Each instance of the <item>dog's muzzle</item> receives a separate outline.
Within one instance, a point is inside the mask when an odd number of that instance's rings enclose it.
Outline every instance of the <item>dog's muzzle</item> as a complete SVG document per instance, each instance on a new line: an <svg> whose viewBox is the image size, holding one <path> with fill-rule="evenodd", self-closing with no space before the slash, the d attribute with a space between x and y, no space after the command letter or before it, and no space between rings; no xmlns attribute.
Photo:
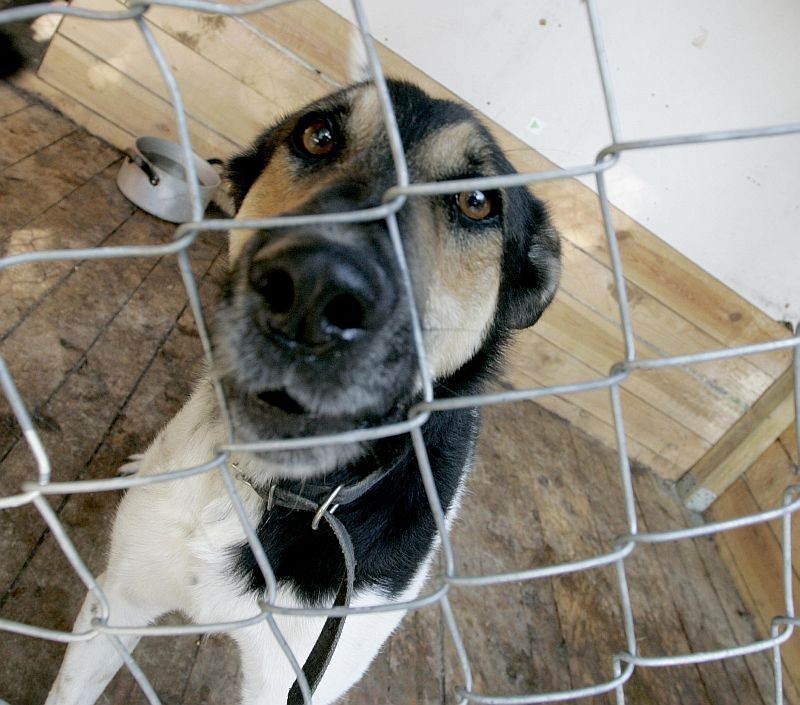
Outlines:
<svg viewBox="0 0 800 705"><path fill-rule="evenodd" d="M417 370L408 305L393 257L390 240L382 224L368 223L357 227L337 225L315 229L287 228L256 232L237 258L225 281L215 321L215 356L217 368L239 438L247 440L332 433L401 419L414 394Z"/></svg>
<svg viewBox="0 0 800 705"><path fill-rule="evenodd" d="M394 305L397 297L394 283L383 267L353 247L310 235L284 237L260 249L249 266L248 283L261 298L261 309L257 315L257 322L263 333L284 349L320 355L338 346L346 346L380 329Z"/></svg>

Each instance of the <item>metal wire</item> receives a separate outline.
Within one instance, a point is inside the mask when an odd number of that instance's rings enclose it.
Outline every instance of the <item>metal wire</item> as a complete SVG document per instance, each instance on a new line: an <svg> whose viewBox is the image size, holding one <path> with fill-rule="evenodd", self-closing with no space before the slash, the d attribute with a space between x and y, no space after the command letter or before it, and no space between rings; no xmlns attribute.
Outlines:
<svg viewBox="0 0 800 705"><path fill-rule="evenodd" d="M246 220L204 220L186 116L177 82L146 22L148 7L156 5L237 17L284 3L288 0L268 0L235 6L198 0L136 0L118 12L97 11L53 4L37 4L0 11L0 24L29 19L51 13L101 21L134 20L158 65L172 99L178 133L188 171L194 222L177 226L174 241L166 245L103 247L39 251L0 258L0 270L40 262L146 257L176 256L208 362L214 362L196 281L188 263L188 253L199 232L338 222L386 221L411 307L414 343L424 395L403 422L312 438L265 440L252 443L236 443L222 387L214 387L228 435L215 458L203 465L147 476L52 483L49 457L4 360L0 356L0 383L37 465L31 481L23 483L18 494L0 497L0 510L32 505L39 511L74 570L100 603L100 615L84 633L64 632L0 618L0 630L61 642L80 641L106 635L151 703L161 702L120 637L228 632L264 622L270 627L298 678L305 703L311 705L310 691L298 663L275 623L275 615L337 616L413 610L439 604L461 666L463 684L454 691L461 702L513 705L579 700L614 691L618 705L625 704L625 685L636 669L688 665L772 651L775 704L783 704L781 648L800 624L794 613L791 542L793 514L800 509L800 486L788 488L781 506L757 514L686 529L639 533L619 387L633 374L791 348L794 352L795 408L800 411L800 336L757 344L647 360L637 358L623 269L604 179L624 151L775 136L800 132L800 123L674 136L623 142L606 56L596 0L587 0L587 13L608 120L611 144L599 151L593 164L549 171L431 183L409 183L403 148L378 55L373 46L361 0L352 3L365 47L369 71L376 87L396 169L396 183L385 192L382 206L352 212ZM595 175L618 301L626 356L604 376L579 383L509 391L451 399L434 399L419 320L395 214L408 198L480 188L500 188L580 176ZM608 388L616 433L617 453L628 533L616 539L607 552L560 564L539 566L503 573L458 575L453 549L421 431L422 424L437 411L538 399L550 395L576 394ZM429 593L410 601L356 608L285 608L276 604L277 584L268 560L245 511L228 468L229 454L238 451L266 451L358 442L410 433L443 551L444 568ZM112 611L101 587L80 556L46 497L50 495L112 491L158 482L179 482L185 477L218 470L267 584L267 593L252 618L212 624L114 626ZM499 695L473 692L470 659L448 597L451 586L473 587L544 579L608 565L615 567L627 651L613 656L607 680L560 691ZM640 544L684 541L778 519L782 522L784 614L773 617L770 638L706 652L644 656L638 653L634 618L626 574L626 560Z"/></svg>

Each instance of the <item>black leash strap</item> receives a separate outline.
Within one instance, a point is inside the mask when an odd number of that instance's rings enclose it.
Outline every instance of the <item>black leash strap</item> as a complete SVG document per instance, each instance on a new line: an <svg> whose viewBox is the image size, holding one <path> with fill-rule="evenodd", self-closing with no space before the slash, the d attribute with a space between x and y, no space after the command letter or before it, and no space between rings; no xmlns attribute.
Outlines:
<svg viewBox="0 0 800 705"><path fill-rule="evenodd" d="M344 525L333 514L337 507L357 500L395 469L393 465L372 473L353 485L340 485L334 488L321 486L305 485L302 490L306 496L295 493L278 485L271 485L268 490L258 489L240 475L239 479L251 486L267 501L267 509L271 510L275 506L313 512L312 529L316 530L323 518L332 531L342 552L344 567L343 576L333 606L338 607L349 607L353 592L356 561L351 539ZM343 630L346 617L331 616L326 619L323 628L302 668L311 693L315 692L330 662ZM296 679L287 695L287 705L303 705L304 701L299 683Z"/></svg>
<svg viewBox="0 0 800 705"><path fill-rule="evenodd" d="M345 624L345 617L330 616L326 620L320 634L303 666L303 670L311 693L314 693L331 660ZM306 500L312 506L307 508L316 512L315 520L319 520L321 514L334 534L339 544L344 560L344 575L333 606L349 606L353 591L355 568L355 557L350 537L343 524L330 513L327 501L318 506L313 502ZM303 705L303 697L297 679L290 689L287 699L287 705ZM276 501L286 506L287 502L276 497Z"/></svg>
<svg viewBox="0 0 800 705"><path fill-rule="evenodd" d="M386 470L369 476L352 487L339 486L332 490L328 488L306 487L305 492L324 498L318 502L274 485L266 493L258 492L266 497L268 511L274 506L314 512L312 527L315 531L323 518L334 534L342 553L344 566L343 577L334 602L333 607L348 607L352 597L356 562L351 539L344 525L332 513L341 504L351 502L358 498L385 476ZM345 617L330 616L326 619L323 628L303 666L303 671L311 693L315 692L330 662L344 627ZM296 679L288 692L287 705L303 705L304 701L299 683ZM333 500L339 500L337 504L333 505Z"/></svg>
<svg viewBox="0 0 800 705"><path fill-rule="evenodd" d="M344 626L345 617L328 617L318 638L302 669L304 673L312 694L314 693L331 660ZM288 692L287 705L303 705L303 698L299 683L296 679ZM332 606L348 606L349 600L347 585L347 580L343 580Z"/></svg>

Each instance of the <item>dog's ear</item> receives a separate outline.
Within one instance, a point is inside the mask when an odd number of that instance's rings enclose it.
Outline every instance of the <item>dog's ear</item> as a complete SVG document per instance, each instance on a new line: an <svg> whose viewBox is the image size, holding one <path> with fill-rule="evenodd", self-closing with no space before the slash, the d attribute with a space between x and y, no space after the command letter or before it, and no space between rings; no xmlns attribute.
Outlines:
<svg viewBox="0 0 800 705"><path fill-rule="evenodd" d="M522 329L533 325L553 299L559 282L561 268L559 235L551 224L544 204L534 197L523 187L506 190L504 201L504 218L505 244L498 314L501 322L510 328Z"/></svg>

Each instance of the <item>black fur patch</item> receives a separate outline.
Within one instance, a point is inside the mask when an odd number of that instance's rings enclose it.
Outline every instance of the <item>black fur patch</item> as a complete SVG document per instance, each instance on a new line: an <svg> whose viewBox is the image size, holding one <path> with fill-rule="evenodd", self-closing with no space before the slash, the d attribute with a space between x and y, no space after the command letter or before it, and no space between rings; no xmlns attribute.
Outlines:
<svg viewBox="0 0 800 705"><path fill-rule="evenodd" d="M348 475L355 479L371 472L380 458L394 465L394 469L363 497L336 510L336 517L344 524L352 540L356 561L355 588L377 588L388 596L396 596L407 587L431 547L436 530L411 443L383 443L360 462L331 478L333 486ZM290 584L301 601L315 606L329 600L338 589L343 573L343 558L337 541L324 523L316 532L310 528L312 513L275 506L272 511L265 511L258 527L258 534L278 581ZM439 413L425 425L425 435L438 491L445 510L450 506L464 470L478 425L477 417L468 411ZM248 545L237 549L237 573L247 575L248 589L263 590L265 584Z"/></svg>
<svg viewBox="0 0 800 705"><path fill-rule="evenodd" d="M25 59L13 35L5 30L0 30L0 78L4 79L10 77L22 69L25 65Z"/></svg>

